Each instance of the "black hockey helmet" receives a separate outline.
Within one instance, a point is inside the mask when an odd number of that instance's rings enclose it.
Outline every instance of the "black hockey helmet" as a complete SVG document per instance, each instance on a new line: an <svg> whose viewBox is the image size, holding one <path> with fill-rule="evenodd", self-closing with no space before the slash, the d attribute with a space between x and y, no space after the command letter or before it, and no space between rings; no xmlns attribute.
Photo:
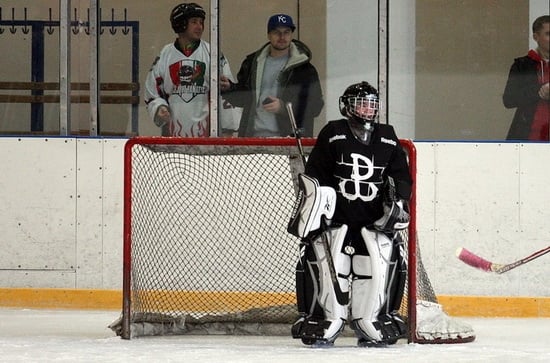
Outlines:
<svg viewBox="0 0 550 363"><path fill-rule="evenodd" d="M187 27L188 21L190 18L197 17L204 19L206 14L203 8L199 5L195 3L182 3L173 8L170 15L170 19L171 25L175 33L181 33L185 31Z"/></svg>
<svg viewBox="0 0 550 363"><path fill-rule="evenodd" d="M350 85L339 99L339 106L341 114L346 117L351 118L362 123L372 122L377 116L379 108L379 95L377 89L371 86L368 82L364 81L362 82Z"/></svg>

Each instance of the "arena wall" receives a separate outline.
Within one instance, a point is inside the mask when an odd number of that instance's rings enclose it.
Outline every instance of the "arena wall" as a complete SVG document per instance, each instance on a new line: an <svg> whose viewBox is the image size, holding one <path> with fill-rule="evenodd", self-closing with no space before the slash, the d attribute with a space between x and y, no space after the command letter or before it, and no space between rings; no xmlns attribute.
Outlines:
<svg viewBox="0 0 550 363"><path fill-rule="evenodd" d="M3 172L0 176L0 217L3 232L0 237L0 306L117 309L122 306L121 292L122 282L123 166L124 138L4 137L0 139ZM546 224L550 217L546 178L550 168L550 144L450 142L417 142L418 160L417 189L418 211L418 236L421 247L421 256L432 283L446 309L452 314L476 316L550 316L550 286L546 281L550 268L547 255L501 275L481 271L465 265L455 257L455 249L465 247L495 262L511 262L547 246L550 239L550 230Z"/></svg>

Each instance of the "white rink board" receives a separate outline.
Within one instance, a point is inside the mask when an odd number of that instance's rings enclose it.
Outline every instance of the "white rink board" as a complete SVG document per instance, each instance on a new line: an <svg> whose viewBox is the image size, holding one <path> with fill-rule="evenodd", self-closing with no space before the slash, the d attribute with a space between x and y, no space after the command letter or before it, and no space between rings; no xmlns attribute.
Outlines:
<svg viewBox="0 0 550 363"><path fill-rule="evenodd" d="M87 288L110 289L121 287L122 264L122 199L123 181L122 172L123 150L126 139L71 138L30 138L6 137L0 139L0 152L3 157L0 178L0 217L3 232L0 236L0 286L7 287L64 288Z"/></svg>
<svg viewBox="0 0 550 363"><path fill-rule="evenodd" d="M76 176L75 172L76 162L76 150L75 139L59 138L13 138L1 138L0 145L0 155L2 155L0 179L0 217L2 233L0 235L0 269L59 271L63 274L76 268L75 251ZM8 287L15 281L8 279L0 284Z"/></svg>
<svg viewBox="0 0 550 363"><path fill-rule="evenodd" d="M550 194L547 190L547 176L550 170L550 144L418 142L416 146L418 154L417 190L418 230L423 261L437 293L448 295L520 296L550 296L550 286L543 277L550 275L549 255L502 275L491 274L476 270L459 262L453 254L458 247L465 247L495 262L512 262L550 244L549 211ZM3 172L0 176L0 219L3 232L0 236L0 286L9 287L121 289L122 283L123 150L126 139L98 138L27 138L5 137L0 139ZM288 266L293 269L294 260Z"/></svg>
<svg viewBox="0 0 550 363"><path fill-rule="evenodd" d="M104 267L101 272L102 278L101 286L107 288L114 288L122 285L121 279L123 268L121 261L123 261L123 243L122 239L123 231L123 171L122 162L124 155L124 145L126 140L110 139L104 139L102 151L103 159L103 182L102 187L103 215L101 233L102 231L102 259Z"/></svg>
<svg viewBox="0 0 550 363"><path fill-rule="evenodd" d="M90 288L100 288L96 276L98 271L102 271L102 255L103 249L101 236L102 216L103 212L102 205L102 162L103 156L101 151L102 139L77 139L77 197L78 213L76 219L77 231L76 238L78 269L76 286L90 286Z"/></svg>
<svg viewBox="0 0 550 363"><path fill-rule="evenodd" d="M550 144L483 143L415 143L418 153L418 231L423 261L434 288L438 294L456 295L509 296L549 296L550 287L543 278L550 273L550 265L545 260L546 256L518 268L503 275L492 274L471 268L458 260L455 256L456 248L464 247L494 262L509 263L526 256L550 244L550 230L546 227L550 212L544 209L548 204L545 182L550 166L548 153Z"/></svg>

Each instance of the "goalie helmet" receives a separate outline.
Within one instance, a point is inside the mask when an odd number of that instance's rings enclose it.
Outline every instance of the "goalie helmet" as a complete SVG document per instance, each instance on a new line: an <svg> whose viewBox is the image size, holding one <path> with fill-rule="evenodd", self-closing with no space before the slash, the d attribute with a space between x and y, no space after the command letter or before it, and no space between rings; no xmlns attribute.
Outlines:
<svg viewBox="0 0 550 363"><path fill-rule="evenodd" d="M204 19L206 14L203 8L199 5L195 3L183 3L176 6L172 11L170 15L170 19L171 25L175 33L181 33L185 31L187 27L188 21L191 18L196 17Z"/></svg>
<svg viewBox="0 0 550 363"><path fill-rule="evenodd" d="M340 112L344 116L364 124L373 122L378 114L379 106L379 95L377 90L367 82L363 81L349 86L340 98L339 101Z"/></svg>

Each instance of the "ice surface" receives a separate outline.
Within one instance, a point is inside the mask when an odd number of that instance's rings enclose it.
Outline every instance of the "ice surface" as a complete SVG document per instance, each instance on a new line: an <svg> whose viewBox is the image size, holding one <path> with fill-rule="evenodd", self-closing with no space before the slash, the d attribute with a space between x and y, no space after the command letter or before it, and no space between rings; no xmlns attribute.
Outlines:
<svg viewBox="0 0 550 363"><path fill-rule="evenodd" d="M425 345L400 343L387 348L359 348L355 346L356 339L348 337L338 339L332 348L317 349L306 346L288 336L271 337L259 336L195 336L143 337L130 340L123 340L106 327L120 316L119 311L95 311L0 309L0 362L178 362L227 363L232 362L255 363L265 362L282 363L309 363L402 362L550 362L550 319L474 318L462 318L473 326L477 338L473 343L446 345Z"/></svg>

